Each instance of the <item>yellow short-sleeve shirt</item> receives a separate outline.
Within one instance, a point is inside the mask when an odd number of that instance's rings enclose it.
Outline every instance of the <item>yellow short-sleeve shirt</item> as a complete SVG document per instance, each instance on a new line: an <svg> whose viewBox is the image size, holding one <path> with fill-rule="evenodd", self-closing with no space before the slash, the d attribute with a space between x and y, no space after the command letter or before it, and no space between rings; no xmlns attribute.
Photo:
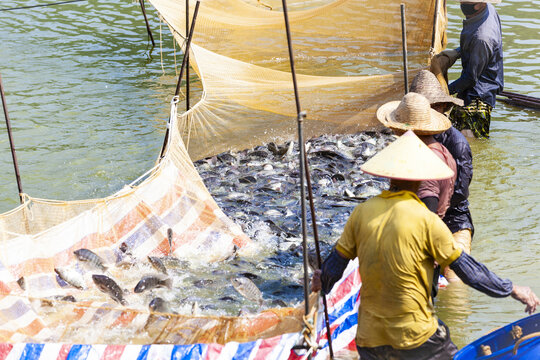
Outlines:
<svg viewBox="0 0 540 360"><path fill-rule="evenodd" d="M358 257L359 269L362 280L361 301L358 313L358 326L356 340L358 346L372 347L388 345L398 349L409 349L417 347L426 341L437 330L437 322L430 296L435 260L444 268L461 255L461 249L456 244L450 231L438 216L427 209L414 193L407 191L393 192L383 191L383 193L357 206L352 213L336 246L337 250L350 259Z"/></svg>

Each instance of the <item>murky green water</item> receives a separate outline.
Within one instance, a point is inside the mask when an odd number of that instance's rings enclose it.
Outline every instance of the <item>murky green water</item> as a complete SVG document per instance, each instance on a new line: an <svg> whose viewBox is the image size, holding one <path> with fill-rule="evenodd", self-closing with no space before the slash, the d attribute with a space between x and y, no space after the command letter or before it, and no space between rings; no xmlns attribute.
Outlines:
<svg viewBox="0 0 540 360"><path fill-rule="evenodd" d="M158 48L151 53L139 4L126 1L93 1L29 10L0 12L0 68L10 113L24 191L33 196L56 199L83 199L109 195L139 176L152 166L161 146L170 99L175 87L173 45L167 29L163 27L163 73ZM471 190L472 214L477 228L473 244L473 255L503 277L507 277L540 293L538 259L540 255L540 231L538 143L535 135L540 133L539 112L509 106L499 102L493 113L491 140L471 141L474 158L474 178ZM508 0L497 6L504 26L506 90L540 97L540 9L535 3L522 0ZM472 290L458 286L451 286L442 292L437 306L439 316L450 325L453 339L460 347L492 329L522 317L524 307L512 299L493 299ZM0 142L0 211L8 211L19 203L5 126L1 125ZM457 47L462 17L455 2L450 2L449 47ZM0 8L45 3L45 1L3 0ZM154 35L159 40L159 24L151 15ZM178 67L182 58L177 57Z"/></svg>

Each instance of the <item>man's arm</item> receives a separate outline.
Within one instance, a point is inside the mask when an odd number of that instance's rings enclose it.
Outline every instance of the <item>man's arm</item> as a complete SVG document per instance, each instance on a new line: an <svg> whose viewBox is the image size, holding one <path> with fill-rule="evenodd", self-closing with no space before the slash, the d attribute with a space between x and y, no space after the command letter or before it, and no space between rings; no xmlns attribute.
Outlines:
<svg viewBox="0 0 540 360"><path fill-rule="evenodd" d="M342 276L344 271L349 263L349 259L347 258L336 249L334 249L323 263L321 270L314 271L311 284L311 291L316 292L322 290L324 294L328 294L334 285Z"/></svg>
<svg viewBox="0 0 540 360"><path fill-rule="evenodd" d="M437 214L438 206L439 202L439 198L434 196L428 196L420 199L426 206L429 210L436 214Z"/></svg>
<svg viewBox="0 0 540 360"><path fill-rule="evenodd" d="M482 41L477 41L469 48L472 48L474 52L469 58L467 66L463 68L460 78L449 84L448 87L450 94L459 93L473 87L488 64L492 51L486 42Z"/></svg>
<svg viewBox="0 0 540 360"><path fill-rule="evenodd" d="M492 297L505 297L510 295L515 299L526 305L525 311L530 314L536 310L537 305L540 305L540 300L529 287L513 285L511 281L507 279L503 280L492 272L484 265L476 260L471 256L464 252L458 258L450 264L450 268L457 274L464 283Z"/></svg>

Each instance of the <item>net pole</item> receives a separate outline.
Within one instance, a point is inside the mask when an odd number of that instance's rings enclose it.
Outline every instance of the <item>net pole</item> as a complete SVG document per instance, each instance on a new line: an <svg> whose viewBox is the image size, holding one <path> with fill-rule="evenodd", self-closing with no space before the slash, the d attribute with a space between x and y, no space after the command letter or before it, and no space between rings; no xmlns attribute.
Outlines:
<svg viewBox="0 0 540 360"><path fill-rule="evenodd" d="M400 6L401 12L401 21L402 37L403 55L404 77L404 86L405 94L409 93L408 84L408 69L407 48L406 35L405 12L405 4L402 3Z"/></svg>
<svg viewBox="0 0 540 360"><path fill-rule="evenodd" d="M153 48L154 46L155 48L155 43L148 21L145 9L144 0L139 0L139 1L143 15L145 21L147 32L151 40Z"/></svg>
<svg viewBox="0 0 540 360"><path fill-rule="evenodd" d="M178 81L177 86L175 92L175 96L179 96L180 88L181 83L188 59L189 50L194 30L196 20L200 4L200 0L197 0L196 3L192 20L191 19L191 24L187 38L186 44L186 48L184 54L181 67Z"/></svg>
<svg viewBox="0 0 540 360"><path fill-rule="evenodd" d="M303 258L304 274L305 315L309 315L308 269L307 250L307 233L306 212L305 189L305 149L303 137L303 121L307 114L301 110L295 71L294 58L290 30L286 0L282 0L283 9L287 40L289 57L293 84L296 108L297 112L298 137L299 151L300 175L301 209L302 235Z"/></svg>
<svg viewBox="0 0 540 360"><path fill-rule="evenodd" d="M282 0L282 5L283 9L287 40L289 57L291 70L297 114L298 136L299 152L300 174L301 217L302 227L302 242L303 256L304 278L304 295L305 315L309 315L309 293L307 241L306 201L305 186L305 178L307 178L307 158L305 150L305 146L303 136L303 121L306 117L306 112L301 110L298 88L295 69L291 35L286 0ZM328 333L329 345L331 341L329 332ZM309 354L307 359L311 359L311 354ZM312 216L315 214L312 209ZM312 225L316 226L315 221ZM318 262L320 262L320 254L319 258ZM333 352L331 356L333 357Z"/></svg>
<svg viewBox="0 0 540 360"><path fill-rule="evenodd" d="M435 45L437 28L438 24L438 19L439 1L441 0L436 0L435 2L435 6L433 24L432 34L431 47L431 53L433 54L435 50Z"/></svg>
<svg viewBox="0 0 540 360"><path fill-rule="evenodd" d="M200 4L200 0L197 0L196 3L193 16L191 22L191 24L189 32L189 36L187 37L185 53L186 55L189 51L190 46L192 37L194 30ZM183 77L184 69L185 71L187 61L187 57L184 55L182 62L179 76L174 96L178 96L180 91L181 82ZM165 133L164 142L160 154L160 159L163 158L164 153L167 145L169 134L169 128L167 128Z"/></svg>
<svg viewBox="0 0 540 360"><path fill-rule="evenodd" d="M16 179L17 184L19 193L20 202L23 203L23 197L22 193L23 193L21 181L18 164L16 153L13 140L11 128L10 120L7 107L1 75L0 76L0 96L1 96L4 113L6 124L7 131L9 140L11 153L13 162Z"/></svg>
<svg viewBox="0 0 540 360"><path fill-rule="evenodd" d="M308 159L306 153L305 153L306 175L306 181L307 185L311 216L313 227L313 233L316 250L317 260L317 266L320 270L322 266L322 260L320 251L320 247L318 234L318 230L316 220L316 216L311 182ZM326 295L322 293L323 308L327 333L328 344L330 359L334 358L333 348L332 344L331 331L328 312L327 306Z"/></svg>
<svg viewBox="0 0 540 360"><path fill-rule="evenodd" d="M186 51L185 56L187 58L186 63L186 111L189 111L190 107L190 92L189 71L189 52ZM186 6L185 10L186 16L185 21L186 25L185 29L186 33L186 39L189 35L189 0L186 0Z"/></svg>

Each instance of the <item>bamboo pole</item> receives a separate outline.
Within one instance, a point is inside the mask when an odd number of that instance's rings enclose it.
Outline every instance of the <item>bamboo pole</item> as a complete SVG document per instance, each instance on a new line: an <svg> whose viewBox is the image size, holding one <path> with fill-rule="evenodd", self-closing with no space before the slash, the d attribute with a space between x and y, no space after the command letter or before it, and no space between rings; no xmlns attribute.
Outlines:
<svg viewBox="0 0 540 360"><path fill-rule="evenodd" d="M148 21L145 9L144 0L139 0L139 1L144 18L146 26L147 32L151 40L153 47L155 47L155 43Z"/></svg>
<svg viewBox="0 0 540 360"><path fill-rule="evenodd" d="M435 48L435 44L437 29L438 23L438 19L439 1L441 0L436 0L435 2L435 6L433 24L432 34L431 47L430 51L433 55Z"/></svg>
<svg viewBox="0 0 540 360"><path fill-rule="evenodd" d="M183 55L187 58L186 63L186 111L189 111L190 107L190 83L189 79L190 75L189 74L189 51L185 51L187 52ZM186 24L186 39L189 35L189 0L186 0L186 11L185 9L186 16L185 20Z"/></svg>
<svg viewBox="0 0 540 360"><path fill-rule="evenodd" d="M316 241L317 261L320 268L321 263L320 252L318 241L318 233L316 229L316 222L313 201L313 197L310 184L310 180L307 167L307 158L303 136L303 121L307 114L301 110L297 81L296 77L293 50L286 0L282 0L282 4L286 31L288 48L291 71L297 114L298 135L300 174L301 218L302 226L302 241L303 255L304 277L304 293L305 315L307 316L309 312L309 291L307 241L306 201L305 200L305 179L307 179L308 188L310 195L311 214L313 222L314 232L316 234ZM331 360L333 358L333 352L331 344L331 334L328 319L326 301L324 301L325 320L327 327L327 335ZM310 354L307 358L311 358Z"/></svg>
<svg viewBox="0 0 540 360"><path fill-rule="evenodd" d="M186 43L185 54L189 52L192 37L194 30L200 4L200 0L197 0L196 3L188 37ZM183 77L184 70L185 70L188 57L184 56L182 62L179 76L174 96L178 96L180 91L181 82ZM160 159L163 157L168 140L169 134L169 129L167 127L160 155Z"/></svg>
<svg viewBox="0 0 540 360"><path fill-rule="evenodd" d="M401 12L401 19L402 37L403 55L404 77L404 82L405 94L409 93L408 82L408 69L407 48L406 35L405 12L405 4L402 3L400 6Z"/></svg>
<svg viewBox="0 0 540 360"><path fill-rule="evenodd" d="M320 270L322 266L322 260L320 252L320 246L318 234L318 229L316 221L316 217L311 181L308 160L306 152L305 154L306 174L306 181L307 185L311 216L313 227L313 232L315 245L316 249L317 259L317 266ZM332 344L331 331L327 305L326 295L322 292L323 308L324 308L325 326L327 331L327 335L329 351L330 359L334 358L333 348Z"/></svg>
<svg viewBox="0 0 540 360"><path fill-rule="evenodd" d="M307 232L306 213L305 190L305 149L303 137L303 120L306 116L306 113L301 110L299 98L298 89L295 71L294 58L288 17L288 13L286 4L286 0L282 0L288 47L289 56L294 92L297 114L298 136L299 152L300 174L301 206L303 250L304 276L305 315L309 314L308 270L307 247Z"/></svg>
<svg viewBox="0 0 540 360"><path fill-rule="evenodd" d="M19 198L22 205L23 202L23 193L18 164L16 153L13 140L10 121L3 87L1 75L0 76L0 94L2 101L7 130L10 146L14 168L19 194Z"/></svg>

